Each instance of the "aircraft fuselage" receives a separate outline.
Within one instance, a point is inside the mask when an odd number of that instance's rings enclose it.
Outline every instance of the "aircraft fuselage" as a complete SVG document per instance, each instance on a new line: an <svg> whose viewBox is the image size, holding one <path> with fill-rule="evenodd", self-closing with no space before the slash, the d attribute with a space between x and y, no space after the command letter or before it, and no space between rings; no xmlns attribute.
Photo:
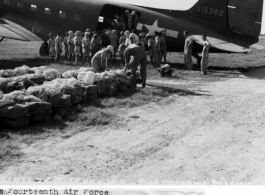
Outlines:
<svg viewBox="0 0 265 195"><path fill-rule="evenodd" d="M139 21L137 26L137 30L152 34L156 31L161 32L166 30L167 34L166 38L168 51L179 52L183 52L184 42L185 40L183 34L184 30L188 30L193 34L201 35L201 34L205 33L216 36L225 40L234 42L243 46L248 46L257 42L258 41L256 37L247 36L228 31L224 24L221 26L218 22L220 18L225 22L226 12L226 7L224 7L217 5L215 10L218 9L218 14L207 15L203 12L195 12L199 5L195 5L193 13L191 10L185 11L162 10L131 5L115 2L92 0L2 0L0 3L0 17L14 22L26 28L44 40L48 40L48 34L51 32L55 34L59 31L64 32L71 30L74 31L79 30L83 32L88 28L89 28L93 31L99 30L100 23L98 22L99 16L104 15L104 14L114 18L115 12L122 13L127 9L131 11L136 11L140 16ZM103 8L107 6L113 7L113 12ZM202 17L212 17L209 22ZM195 48L195 50L202 51L200 46ZM216 19L217 23L214 22Z"/></svg>

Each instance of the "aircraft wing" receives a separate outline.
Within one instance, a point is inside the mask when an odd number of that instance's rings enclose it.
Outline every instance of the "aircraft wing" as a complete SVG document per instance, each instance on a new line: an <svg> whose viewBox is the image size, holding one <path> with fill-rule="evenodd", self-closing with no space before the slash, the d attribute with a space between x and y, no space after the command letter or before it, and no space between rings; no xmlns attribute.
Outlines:
<svg viewBox="0 0 265 195"><path fill-rule="evenodd" d="M211 45L211 47L221 50L222 50L235 53L245 53L250 51L250 49L246 48L243 47L232 43L215 38L211 37L207 37L207 39ZM201 35L194 35L192 36L194 40L194 41L201 45L203 45L203 41L204 42Z"/></svg>
<svg viewBox="0 0 265 195"><path fill-rule="evenodd" d="M37 36L31 32L27 30L23 27L17 24L5 19L1 19L0 17L0 37L1 37L18 40L25 41L39 41L43 40L41 39Z"/></svg>
<svg viewBox="0 0 265 195"><path fill-rule="evenodd" d="M250 46L251 49L264 50L265 50L265 47L257 44L254 44Z"/></svg>

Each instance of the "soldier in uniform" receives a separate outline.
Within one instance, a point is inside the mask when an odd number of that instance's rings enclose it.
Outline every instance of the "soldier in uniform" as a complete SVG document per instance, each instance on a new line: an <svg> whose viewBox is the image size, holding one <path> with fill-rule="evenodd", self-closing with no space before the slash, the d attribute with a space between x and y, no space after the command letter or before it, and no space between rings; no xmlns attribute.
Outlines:
<svg viewBox="0 0 265 195"><path fill-rule="evenodd" d="M147 55L145 50L139 46L135 44L131 44L126 48L124 52L125 62L125 67L124 71L126 72L129 68L130 70L131 68L133 77L134 85L136 88L136 80L137 76L136 73L138 65L141 65L140 71L143 82L142 84L142 88L145 88L146 84L146 80L147 74L146 76L147 62ZM131 60L131 56L133 56L133 60Z"/></svg>

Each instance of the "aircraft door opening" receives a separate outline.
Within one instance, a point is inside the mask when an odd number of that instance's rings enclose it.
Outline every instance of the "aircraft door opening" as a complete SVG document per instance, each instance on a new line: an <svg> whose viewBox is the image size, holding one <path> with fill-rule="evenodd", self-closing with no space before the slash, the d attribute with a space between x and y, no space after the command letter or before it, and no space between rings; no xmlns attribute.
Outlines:
<svg viewBox="0 0 265 195"><path fill-rule="evenodd" d="M262 15L263 4L263 0L229 0L228 7L228 29L237 33L249 35L254 37L258 37L260 33L261 29Z"/></svg>
<svg viewBox="0 0 265 195"><path fill-rule="evenodd" d="M127 19L125 11L128 10L130 14L134 10L112 5L107 4L105 5L104 5L100 13L98 20L98 24L97 29L100 30L112 30L114 29L119 32L122 31L128 30L128 19ZM139 18L135 20L138 22L133 24L133 29L136 29L141 13L140 13L136 11L134 17Z"/></svg>
<svg viewBox="0 0 265 195"><path fill-rule="evenodd" d="M108 4L105 5L104 5L99 15L98 19L97 30L104 33L106 37L105 36L105 41L103 40L104 43L102 44L107 45L108 43L108 37L114 29L119 33L122 31L128 30L128 20L126 16L125 11L128 10L130 14L134 10L126 8ZM139 21L141 13L140 13L136 11L135 14L137 18L138 16L137 23L134 23L133 28L134 29L136 29L138 21Z"/></svg>

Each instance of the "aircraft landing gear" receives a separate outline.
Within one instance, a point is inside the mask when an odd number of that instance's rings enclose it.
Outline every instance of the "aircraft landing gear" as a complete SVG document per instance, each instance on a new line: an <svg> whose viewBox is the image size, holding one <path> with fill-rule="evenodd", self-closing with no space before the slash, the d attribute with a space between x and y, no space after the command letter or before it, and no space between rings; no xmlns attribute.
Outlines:
<svg viewBox="0 0 265 195"><path fill-rule="evenodd" d="M5 37L2 37L0 40L1 43L3 41Z"/></svg>

